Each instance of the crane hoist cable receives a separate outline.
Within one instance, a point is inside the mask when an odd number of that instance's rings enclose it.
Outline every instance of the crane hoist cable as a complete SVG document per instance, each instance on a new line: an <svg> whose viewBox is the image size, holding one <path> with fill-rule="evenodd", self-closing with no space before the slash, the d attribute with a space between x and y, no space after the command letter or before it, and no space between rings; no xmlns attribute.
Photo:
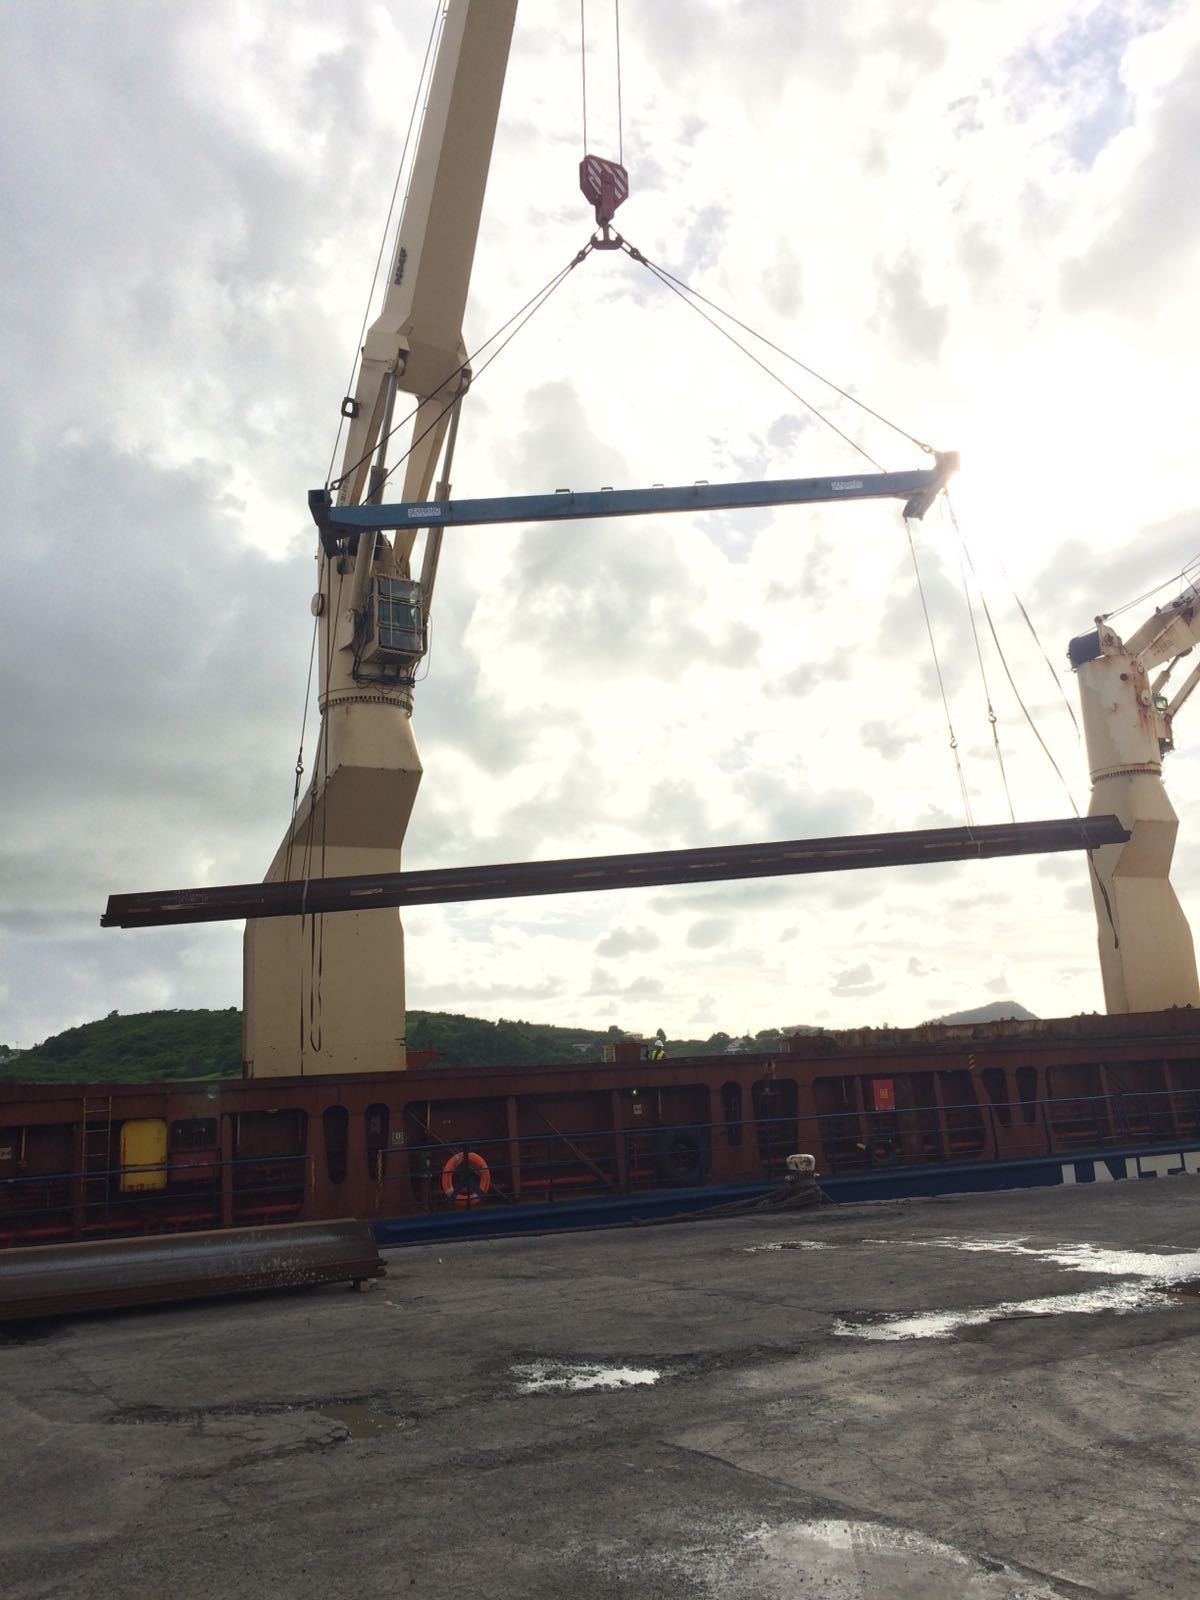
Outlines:
<svg viewBox="0 0 1200 1600"><path fill-rule="evenodd" d="M1055 759L1017 686L1000 638L983 586L979 580L968 544L963 536L950 499L947 492L947 511L959 540L969 568L979 590L981 604L996 651L1010 688L1027 723L1063 788L1075 816L1079 818L1080 812L1076 799L1058 763Z"/></svg>
<svg viewBox="0 0 1200 1600"><path fill-rule="evenodd" d="M396 200L407 164L409 149L420 106L422 120L427 109L428 77L431 81L432 64L436 57L437 45L445 20L444 0L435 0L435 10L395 178L393 189L367 296L359 335L354 350L349 377L343 393L352 394L363 342L396 207ZM327 481L332 476L347 414L341 411L327 473Z"/></svg>
<svg viewBox="0 0 1200 1600"><path fill-rule="evenodd" d="M1002 576L1009 587L1012 598L1055 684L1057 693L1062 700L1075 731L1077 741L1081 736L1078 721L1069 698L1064 690L1059 672L1055 668L1039 634L999 555L996 558ZM947 512L974 574L975 570L968 545L960 527L948 487L945 491Z"/></svg>
<svg viewBox="0 0 1200 1600"><path fill-rule="evenodd" d="M854 405L928 455L936 455L935 448L831 380L654 261L609 228L614 212L629 195L629 179L623 163L623 125L619 1L614 0L616 51L618 126L618 162L613 162L588 153L587 105L586 0L580 0L580 20L583 136L584 156L580 166L580 190L595 206L596 219L603 231L591 241L595 249L621 249L672 291L801 404L880 471L884 470L874 457L721 325L700 308L704 305Z"/></svg>
<svg viewBox="0 0 1200 1600"><path fill-rule="evenodd" d="M288 842L285 855L284 878L290 880L294 841L295 819L298 811L304 767L304 749L311 699L313 672L319 628L319 617L314 615L300 733L297 755L294 770L294 782Z"/></svg>
<svg viewBox="0 0 1200 1600"><path fill-rule="evenodd" d="M977 623L975 605L971 595L964 549L959 550L959 563L964 599L970 623L986 708L987 719L991 728L993 745L1003 790L1011 822L1016 823L1015 811L1007 777L999 735L998 720L992 701Z"/></svg>
<svg viewBox="0 0 1200 1600"><path fill-rule="evenodd" d="M306 1032L309 1046L319 1053L323 1036L323 971L324 915L318 912L309 919L308 1001L306 1018L303 985L299 999L299 1044L303 1053ZM469 370L471 361L506 331L512 329L473 376L477 379L527 324L571 273L591 252L591 243L585 246L481 346L446 381L464 377ZM463 398L461 384L435 419L422 431L374 487L379 494L389 478L421 442ZM338 613L343 576L339 570L337 598L332 592L334 562L324 562L327 586L326 611L330 617ZM328 781L329 741L321 740L322 772L313 775L312 795L314 807ZM312 876L314 844L311 814L303 851L302 878L306 885ZM319 849L319 876L326 876L326 858L328 807L322 804ZM335 630L330 626L324 680L328 682L332 666ZM293 810L293 827L298 804L302 756L298 755ZM367 454L374 454L374 450L419 410L419 403L407 419L403 419ZM285 876L289 876L294 839L290 835ZM301 917L301 937L303 941L305 917ZM307 719L308 698L306 693L305 715Z"/></svg>
<svg viewBox="0 0 1200 1600"><path fill-rule="evenodd" d="M620 0L613 0L616 80L617 129L618 133L618 162L623 164L623 108L620 21ZM587 49L586 26L586 0L580 0L580 35L582 138L584 157L588 155Z"/></svg>
<svg viewBox="0 0 1200 1600"><path fill-rule="evenodd" d="M963 805L966 824L969 829L974 826L970 795L961 761L958 742L955 733L927 602L911 525L912 519L905 517L903 521L932 656L935 673L946 721L949 738L949 747L952 752Z"/></svg>
<svg viewBox="0 0 1200 1600"><path fill-rule="evenodd" d="M1107 621L1136 605L1140 604L1165 588L1178 589L1190 584L1194 587L1194 580L1190 576L1200 564L1200 553L1178 571L1135 598L1100 615L1097 621Z"/></svg>
<svg viewBox="0 0 1200 1600"><path fill-rule="evenodd" d="M585 157L588 149L587 124L587 77L586 54L586 7L585 0L580 0L580 49L582 124L582 145Z"/></svg>
<svg viewBox="0 0 1200 1600"><path fill-rule="evenodd" d="M614 0L614 26L616 69L616 101L618 157L617 161L597 156L589 151L588 128L586 14L586 0L580 0L580 39L583 154L579 167L579 189L594 207L596 220L602 233L592 242L597 249L623 249L623 241L611 232L610 225L616 210L629 196L628 174L623 162L623 102L619 0Z"/></svg>
<svg viewBox="0 0 1200 1600"><path fill-rule="evenodd" d="M316 914L310 918L309 944L308 1044L314 1051L321 1052L323 1036L323 980L324 914ZM333 590L333 569L336 564L328 561L324 563L326 581L325 612L332 619L340 610L344 574L338 570L336 596ZM320 779L315 773L312 788L313 807L329 788L329 740L323 737L320 742L321 770ZM328 805L321 803L319 877L326 877ZM306 887L312 875L313 835L311 809L304 848L303 880ZM331 625L327 631L324 682L329 683L336 642L336 629ZM303 983L299 999L299 1029L302 1050L305 1030ZM303 941L304 918L302 914L300 935Z"/></svg>

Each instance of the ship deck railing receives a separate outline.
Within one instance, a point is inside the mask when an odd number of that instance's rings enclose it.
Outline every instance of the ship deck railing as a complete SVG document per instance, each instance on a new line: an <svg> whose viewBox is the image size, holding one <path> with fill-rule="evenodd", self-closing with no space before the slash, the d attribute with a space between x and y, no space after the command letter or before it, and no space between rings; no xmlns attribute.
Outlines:
<svg viewBox="0 0 1200 1600"><path fill-rule="evenodd" d="M790 1153L812 1153L825 1176L862 1173L893 1167L1033 1159L1200 1137L1200 1089L1122 1092L1094 1095L897 1107L893 1110L854 1109L813 1114L692 1120L637 1127L461 1136L386 1147L376 1151L375 1176L382 1196L406 1194L408 1209L433 1210L459 1205L565 1201L605 1194L622 1195L711 1180L783 1182ZM446 1198L440 1177L449 1159L473 1154L488 1164L489 1188L465 1203Z"/></svg>
<svg viewBox="0 0 1200 1600"><path fill-rule="evenodd" d="M350 1182L332 1182L315 1151L217 1158L198 1164L163 1163L19 1175L0 1179L0 1246L296 1220L332 1214L344 1194L347 1212L382 1217L519 1203L546 1205L602 1196L620 1197L677 1187L783 1183L790 1153L812 1153L823 1177L868 1175L889 1169L1043 1159L1200 1140L1200 1088L1027 1099L836 1110L807 1115L733 1116L632 1126L429 1138L370 1146L353 1156L344 1145L336 1152ZM462 1172L473 1154L487 1164L487 1183L447 1194L443 1174L456 1155ZM162 1174L161 1186L125 1189L121 1180Z"/></svg>
<svg viewBox="0 0 1200 1600"><path fill-rule="evenodd" d="M300 1220L312 1190L315 1164L311 1154L237 1157L184 1167L168 1162L28 1174L0 1179L0 1246L122 1236L130 1233L191 1231L233 1225L257 1225ZM162 1174L163 1186L122 1189L122 1180L150 1178Z"/></svg>

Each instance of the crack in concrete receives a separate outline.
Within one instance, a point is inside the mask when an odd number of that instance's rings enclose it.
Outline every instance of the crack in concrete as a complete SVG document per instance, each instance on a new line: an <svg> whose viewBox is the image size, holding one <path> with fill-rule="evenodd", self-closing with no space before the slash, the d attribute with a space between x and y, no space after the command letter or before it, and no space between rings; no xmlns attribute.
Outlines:
<svg viewBox="0 0 1200 1600"><path fill-rule="evenodd" d="M413 1414L397 1405L386 1392L374 1391L369 1393L346 1394L297 1398L273 1401L220 1403L206 1406L170 1408L149 1404L118 1407L105 1419L108 1424L120 1426L163 1425L200 1425L207 1421L225 1418L264 1417L301 1413L322 1413L328 1407L367 1406L382 1415L411 1418Z"/></svg>

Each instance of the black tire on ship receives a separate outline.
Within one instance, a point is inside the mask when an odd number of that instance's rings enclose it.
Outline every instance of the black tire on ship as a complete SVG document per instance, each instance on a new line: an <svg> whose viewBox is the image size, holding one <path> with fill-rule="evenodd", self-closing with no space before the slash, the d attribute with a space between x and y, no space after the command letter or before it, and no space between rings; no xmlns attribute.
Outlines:
<svg viewBox="0 0 1200 1600"><path fill-rule="evenodd" d="M688 1127L662 1129L655 1136L653 1159L656 1172L664 1184L683 1186L702 1184L707 1179L709 1165L707 1141L702 1130Z"/></svg>

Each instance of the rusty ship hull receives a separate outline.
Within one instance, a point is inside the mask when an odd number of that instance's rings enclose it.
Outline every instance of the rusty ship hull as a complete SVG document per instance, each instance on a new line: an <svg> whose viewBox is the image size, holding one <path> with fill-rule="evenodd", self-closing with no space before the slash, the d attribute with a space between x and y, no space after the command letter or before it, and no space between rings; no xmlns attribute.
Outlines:
<svg viewBox="0 0 1200 1600"><path fill-rule="evenodd" d="M827 1197L848 1199L1148 1176L1200 1170L1200 1044L1194 1012L1178 1011L794 1037L777 1053L466 1069L427 1065L398 1073L122 1085L9 1085L0 1087L0 1246L358 1217L391 1242L669 1214L767 1191L783 1182L788 1154L812 1153Z"/></svg>

